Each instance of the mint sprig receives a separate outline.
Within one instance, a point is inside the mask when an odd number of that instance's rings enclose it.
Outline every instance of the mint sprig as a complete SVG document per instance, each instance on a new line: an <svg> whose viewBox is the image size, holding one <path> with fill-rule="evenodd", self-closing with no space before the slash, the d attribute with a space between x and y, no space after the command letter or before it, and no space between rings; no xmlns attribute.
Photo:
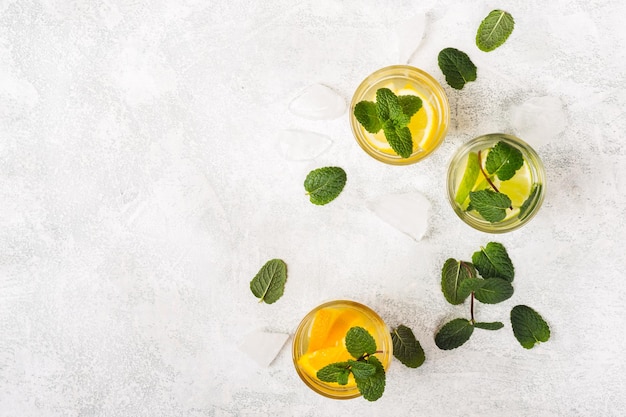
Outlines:
<svg viewBox="0 0 626 417"><path fill-rule="evenodd" d="M254 278L250 281L250 288L253 294L262 302L269 304L276 302L283 294L287 276L286 266L285 262L279 259L273 259L266 262L261 268Z"/></svg>
<svg viewBox="0 0 626 417"><path fill-rule="evenodd" d="M487 52L492 51L503 44L508 39L514 28L514 20L510 13L500 10L493 10L488 15L481 23L477 31L476 38L476 44L480 50Z"/></svg>
<svg viewBox="0 0 626 417"><path fill-rule="evenodd" d="M462 89L467 82L475 81L477 77L477 69L467 54L455 48L445 48L438 54L438 64L446 79L446 81L451 87L459 90Z"/></svg>
<svg viewBox="0 0 626 417"><path fill-rule="evenodd" d="M389 88L381 88L376 91L376 102L366 101L362 101L356 104L354 110L354 115L357 120L369 133L376 134L382 129L384 135L393 151L403 158L409 158L413 151L413 139L408 125L412 116L420 110L422 106L422 102L419 97L410 95L404 96L396 96Z"/></svg>
<svg viewBox="0 0 626 417"><path fill-rule="evenodd" d="M376 346L375 339L371 336L367 330L358 326L349 329L345 338L345 344L348 351L355 360L350 360L342 362L332 363L319 370L316 375L319 380L326 382L335 382L341 385L346 385L350 374L353 375L359 391L366 400L371 401L375 401L383 395L386 381L386 377L384 368L382 364L374 354L382 352L376 350Z"/></svg>
<svg viewBox="0 0 626 417"><path fill-rule="evenodd" d="M304 182L304 187L312 203L318 205L324 205L334 200L342 191L346 183L347 177L345 171L339 167L323 167L312 171L308 174Z"/></svg>

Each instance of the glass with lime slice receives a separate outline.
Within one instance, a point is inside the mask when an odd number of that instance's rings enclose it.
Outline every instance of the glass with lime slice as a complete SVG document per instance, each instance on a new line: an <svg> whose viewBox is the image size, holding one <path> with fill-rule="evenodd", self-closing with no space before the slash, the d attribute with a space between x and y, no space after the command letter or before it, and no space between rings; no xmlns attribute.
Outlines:
<svg viewBox="0 0 626 417"><path fill-rule="evenodd" d="M478 137L463 145L453 157L449 166L447 180L448 198L455 212L465 223L478 230L491 233L501 233L515 230L529 221L537 212L543 201L545 193L545 174L543 165L538 155L530 146L520 139L511 135L497 133Z"/></svg>
<svg viewBox="0 0 626 417"><path fill-rule="evenodd" d="M350 121L353 133L358 144L367 153L374 158L385 163L396 165L403 165L412 164L424 158L435 150L441 143L446 135L449 121L449 103L444 91L440 84L429 74L415 67L404 65L396 65L383 68L370 75L358 86L353 97L350 110ZM388 89L396 96L413 96L421 99L421 107L417 112L410 114L407 125L411 138L411 153L407 152L408 157L400 156L391 146L381 125L376 127L375 132L371 132L355 117L355 108L358 103L365 102L376 103L378 89Z"/></svg>

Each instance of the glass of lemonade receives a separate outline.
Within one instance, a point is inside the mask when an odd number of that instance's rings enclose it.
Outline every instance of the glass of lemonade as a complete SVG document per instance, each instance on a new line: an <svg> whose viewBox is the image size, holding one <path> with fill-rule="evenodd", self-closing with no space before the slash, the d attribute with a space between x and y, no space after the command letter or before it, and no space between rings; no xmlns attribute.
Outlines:
<svg viewBox="0 0 626 417"><path fill-rule="evenodd" d="M503 233L517 229L529 221L538 211L543 201L545 193L545 174L544 167L538 155L530 146L520 139L511 135L498 133L484 135L473 139L460 147L451 160L448 171L447 180L448 198L455 212L465 223L478 230L491 233ZM500 195L495 194L504 194L508 200Z"/></svg>
<svg viewBox="0 0 626 417"><path fill-rule="evenodd" d="M358 143L369 155L378 160L389 164L400 165L412 164L424 158L435 150L442 142L446 134L449 121L449 103L444 91L440 84L429 74L415 67L404 65L396 65L383 68L370 75L358 86L353 97L350 109L350 121L353 133ZM409 127L413 141L413 149L411 155L407 158L400 157L390 146L382 130L374 134L369 132L359 123L354 114L355 105L362 101L376 102L376 91L382 88L389 88L396 96L409 95L418 96L422 102L422 108L410 118Z"/></svg>
<svg viewBox="0 0 626 417"><path fill-rule="evenodd" d="M387 371L391 361L393 348L390 331L380 316L368 307L357 302L346 300L335 300L320 305L308 313L302 320L297 329L293 340L292 351L294 365L298 374L304 383L316 392L324 396L335 399L348 399L355 398L361 395L351 374L346 385L342 385L320 381L316 375L319 370L332 363L353 359L345 347L345 335L351 327L360 326L367 330L375 339L377 350L376 356Z"/></svg>

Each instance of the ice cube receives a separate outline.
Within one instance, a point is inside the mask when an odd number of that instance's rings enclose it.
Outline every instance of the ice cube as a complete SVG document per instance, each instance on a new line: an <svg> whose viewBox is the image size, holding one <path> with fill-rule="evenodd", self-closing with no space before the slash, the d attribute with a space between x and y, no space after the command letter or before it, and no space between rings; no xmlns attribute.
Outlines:
<svg viewBox="0 0 626 417"><path fill-rule="evenodd" d="M379 197L368 202L367 207L374 213L384 221L416 241L418 241L422 239L427 229L431 205L427 198L419 192L409 192L411 193L392 194Z"/></svg>
<svg viewBox="0 0 626 417"><path fill-rule="evenodd" d="M551 142L561 133L566 129L567 121L562 102L559 98L550 96L544 96L540 97L535 97L528 100L520 105L513 106L510 111L511 123L516 135L528 143L533 147L537 148Z"/></svg>
<svg viewBox="0 0 626 417"><path fill-rule="evenodd" d="M310 160L315 158L325 152L331 146L333 142L328 136L309 131L301 130L284 130L279 132L278 137L278 149L282 156L288 160L299 161Z"/></svg>
<svg viewBox="0 0 626 417"><path fill-rule="evenodd" d="M278 333L273 333L260 330L256 330L246 336L240 344L239 349L260 365L263 367L268 367L279 353L289 336L288 334Z"/></svg>
<svg viewBox="0 0 626 417"><path fill-rule="evenodd" d="M346 104L344 98L338 95L335 91L324 85L320 84L313 84L306 88L292 100L289 106L289 110L294 114L301 117L313 120L326 120L338 118L346 111Z"/></svg>
<svg viewBox="0 0 626 417"><path fill-rule="evenodd" d="M398 48L398 62L404 63L408 63L415 52L421 43L424 33L426 21L426 16L424 13L420 13L396 25L395 35Z"/></svg>

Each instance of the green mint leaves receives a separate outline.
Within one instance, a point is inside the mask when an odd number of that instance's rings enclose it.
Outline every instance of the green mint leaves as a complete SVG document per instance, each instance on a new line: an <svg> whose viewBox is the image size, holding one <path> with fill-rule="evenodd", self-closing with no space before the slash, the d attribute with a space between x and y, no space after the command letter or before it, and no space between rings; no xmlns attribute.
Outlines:
<svg viewBox="0 0 626 417"><path fill-rule="evenodd" d="M455 48L445 48L438 54L438 63L441 70L445 76L447 83L453 88L461 90L467 82L475 81L477 77L477 69L467 54Z"/></svg>
<svg viewBox="0 0 626 417"><path fill-rule="evenodd" d="M460 347L469 340L475 328L494 331L504 327L503 322L479 322L474 319L474 299L486 304L494 304L502 302L510 298L514 291L512 284L516 271L506 250L502 244L495 242L489 242L486 246L475 252L472 257L472 263L450 259L446 260L442 269L442 291L446 299L453 305L462 304L467 297L471 295L470 313L471 319L457 318L446 323L441 327L435 336L435 343L441 350L450 350ZM517 305L511 312L511 323L515 337L524 348L530 349L538 342L546 342L550 336L550 331L548 326L541 316L529 307L522 305Z"/></svg>
<svg viewBox="0 0 626 417"><path fill-rule="evenodd" d="M489 190L470 191L470 205L471 209L475 210L486 220L492 223L495 223L504 220L506 217L506 211L511 205L511 201L509 197L502 193Z"/></svg>
<svg viewBox="0 0 626 417"><path fill-rule="evenodd" d="M531 349L536 343L549 341L550 335L550 330L548 325L542 317L536 311L529 307L524 305L517 305L511 310L510 318L514 334L516 338L522 346L527 349Z"/></svg>
<svg viewBox="0 0 626 417"><path fill-rule="evenodd" d="M477 31L476 38L476 44L480 50L487 52L492 51L503 44L511 34L514 28L514 19L509 13L501 10L493 10L488 15L481 23Z"/></svg>
<svg viewBox="0 0 626 417"><path fill-rule="evenodd" d="M268 304L271 304L277 301L283 294L287 276L286 266L285 262L279 259L272 259L265 263L250 283L250 288L255 297L260 298L259 302L264 302Z"/></svg>
<svg viewBox="0 0 626 417"><path fill-rule="evenodd" d="M341 385L347 384L350 373L353 375L359 391L366 400L371 401L375 401L381 397L384 391L386 381L386 377L384 367L374 354L377 353L375 339L364 328L356 326L349 329L345 338L345 344L348 351L355 360L350 360L343 362L332 363L324 367L317 372L317 378L325 382L335 382Z"/></svg>
<svg viewBox="0 0 626 417"><path fill-rule="evenodd" d="M308 174L304 182L304 187L308 194L312 203L318 205L324 205L334 200L341 192L345 186L347 177L345 171L339 167L323 167L312 171Z"/></svg>
<svg viewBox="0 0 626 417"><path fill-rule="evenodd" d="M408 326L400 325L391 332L391 336L393 345L393 354L401 363L410 368L416 368L422 365L425 360L425 354L419 342L415 337L412 331Z"/></svg>
<svg viewBox="0 0 626 417"><path fill-rule="evenodd" d="M485 166L489 174L496 175L502 181L512 178L517 170L522 167L524 161L521 153L519 150L504 142L500 141L488 153Z"/></svg>
<svg viewBox="0 0 626 417"><path fill-rule="evenodd" d="M354 114L356 119L369 133L376 134L382 129L386 139L393 150L401 157L406 158L410 157L413 151L413 141L408 125L412 116L420 110L422 106L422 102L420 98L416 96L396 96L389 88L382 88L377 90L376 95L376 102L364 101L357 103L354 109Z"/></svg>

